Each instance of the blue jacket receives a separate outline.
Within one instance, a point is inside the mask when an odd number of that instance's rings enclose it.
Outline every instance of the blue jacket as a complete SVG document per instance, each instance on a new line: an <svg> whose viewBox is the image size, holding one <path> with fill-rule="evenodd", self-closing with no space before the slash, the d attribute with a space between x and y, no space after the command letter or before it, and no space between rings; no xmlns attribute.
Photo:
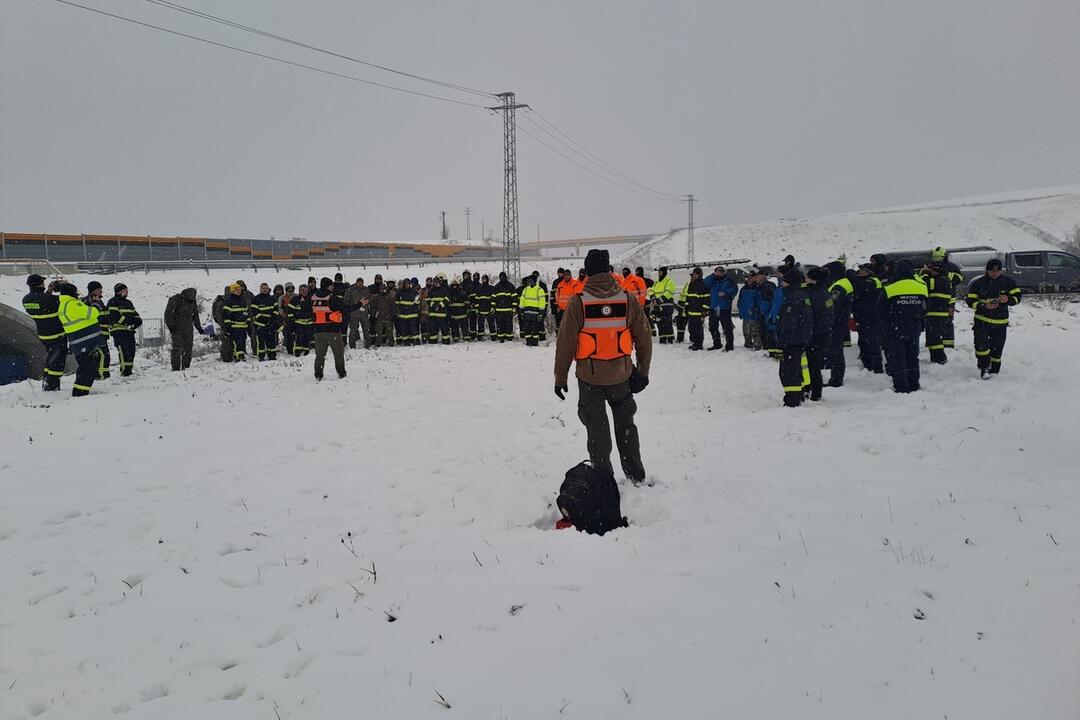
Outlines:
<svg viewBox="0 0 1080 720"><path fill-rule="evenodd" d="M755 320L760 314L759 300L760 294L758 288L744 284L739 293L737 302L738 316L744 320Z"/></svg>
<svg viewBox="0 0 1080 720"><path fill-rule="evenodd" d="M780 314L781 308L784 302L785 289L781 286L776 288L771 306L766 315L767 323L771 328L775 328Z"/></svg>
<svg viewBox="0 0 1080 720"><path fill-rule="evenodd" d="M738 290L738 286L729 277L719 278L711 274L704 277L703 280L711 292L711 305L712 309L726 310L730 310Z"/></svg>

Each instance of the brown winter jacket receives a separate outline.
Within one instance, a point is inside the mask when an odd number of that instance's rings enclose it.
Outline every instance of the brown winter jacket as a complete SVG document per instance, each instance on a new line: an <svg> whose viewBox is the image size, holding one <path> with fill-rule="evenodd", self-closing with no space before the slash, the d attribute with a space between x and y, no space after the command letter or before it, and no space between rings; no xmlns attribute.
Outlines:
<svg viewBox="0 0 1080 720"><path fill-rule="evenodd" d="M578 336L583 324L584 313L581 295L576 295L569 300L560 325L556 346L555 369L555 385L566 385L570 366L577 354ZM633 365L630 356L613 360L602 360L590 359L577 362L576 377L589 384L604 386L615 385L630 379ZM636 352L637 367L641 375L648 376L650 367L652 348L651 334L642 308L631 295L628 304L627 324L630 329ZM584 292L600 297L612 297L625 292L607 272L588 277L585 283Z"/></svg>

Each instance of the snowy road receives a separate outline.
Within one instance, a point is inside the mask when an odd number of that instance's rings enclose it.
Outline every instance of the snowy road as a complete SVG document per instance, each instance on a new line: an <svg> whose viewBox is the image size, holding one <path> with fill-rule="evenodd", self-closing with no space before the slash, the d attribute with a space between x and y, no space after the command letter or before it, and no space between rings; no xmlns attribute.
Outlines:
<svg viewBox="0 0 1080 720"><path fill-rule="evenodd" d="M656 487L623 490L631 527L600 538L549 529L561 473L584 457L584 432L575 415L576 386L565 404L552 396L552 350L486 344L351 352L348 379L313 383L310 360L225 366L203 357L185 377L143 363L134 379L97 384L90 399L41 394L31 383L0 387L0 557L5 589L0 604L0 716L7 718L495 718L1007 718L1074 719L1080 704L1080 490L1075 426L1080 319L1024 304L1010 336L1001 378L977 380L965 318L957 324L961 345L945 368L924 369L924 393L896 397L880 378L850 369L848 386L797 412L782 409L775 363L753 353L688 353L684 346L656 348L651 386L639 398L643 459Z"/></svg>

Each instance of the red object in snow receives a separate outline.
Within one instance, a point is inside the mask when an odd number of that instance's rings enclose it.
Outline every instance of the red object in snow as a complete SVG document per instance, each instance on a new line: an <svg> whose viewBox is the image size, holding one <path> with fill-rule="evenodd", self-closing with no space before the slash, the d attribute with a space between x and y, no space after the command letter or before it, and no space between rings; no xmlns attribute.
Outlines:
<svg viewBox="0 0 1080 720"><path fill-rule="evenodd" d="M568 520L564 518L560 518L555 525L555 529L559 530L563 529L574 528L573 524Z"/></svg>

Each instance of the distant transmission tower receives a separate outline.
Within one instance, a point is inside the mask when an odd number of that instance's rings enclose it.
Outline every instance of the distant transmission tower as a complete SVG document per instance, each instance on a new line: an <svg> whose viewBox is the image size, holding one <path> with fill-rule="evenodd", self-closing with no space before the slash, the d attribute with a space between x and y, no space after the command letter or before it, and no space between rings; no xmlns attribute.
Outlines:
<svg viewBox="0 0 1080 720"><path fill-rule="evenodd" d="M466 222L466 244L471 244L471 222L470 218L471 214L471 209L467 206L464 210Z"/></svg>
<svg viewBox="0 0 1080 720"><path fill-rule="evenodd" d="M446 242L449 238L449 231L446 222L446 212L442 210L441 215L442 228L441 231L441 239Z"/></svg>
<svg viewBox="0 0 1080 720"><path fill-rule="evenodd" d="M503 113L504 127L504 198L503 243L504 248L503 269L514 283L520 279L521 269L521 257L519 233L518 190L516 159L516 110L530 107L528 105L516 103L515 92L505 92L495 95L502 99L503 105L487 108Z"/></svg>
<svg viewBox="0 0 1080 720"><path fill-rule="evenodd" d="M688 263L695 263L694 217L694 203L697 202L693 194L687 194L685 201L688 206Z"/></svg>

